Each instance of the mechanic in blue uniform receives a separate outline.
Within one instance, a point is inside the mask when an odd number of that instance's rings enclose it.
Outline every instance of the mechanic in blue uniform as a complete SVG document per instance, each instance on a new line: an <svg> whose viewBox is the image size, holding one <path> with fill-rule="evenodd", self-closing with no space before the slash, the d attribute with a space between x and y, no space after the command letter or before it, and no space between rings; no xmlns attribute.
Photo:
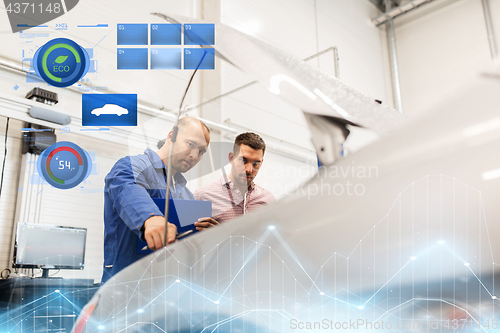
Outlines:
<svg viewBox="0 0 500 333"><path fill-rule="evenodd" d="M105 178L104 199L104 268L101 283L105 283L110 278L121 270L147 254L138 253L137 245L139 236L147 242L149 249L154 251L163 247L164 241L164 230L165 220L163 214L151 198L165 198L166 194L168 155L171 143L172 130L170 131L164 144L158 152L146 148L144 154L124 157L117 162ZM200 120L190 117L184 117L179 120L177 140L174 145L172 155L172 175L173 179L170 190L171 198L178 199L195 199L192 193L186 186L186 180L182 174L194 167L206 151L210 140L210 132L207 126ZM168 243L174 242L177 232L176 226L168 222Z"/></svg>

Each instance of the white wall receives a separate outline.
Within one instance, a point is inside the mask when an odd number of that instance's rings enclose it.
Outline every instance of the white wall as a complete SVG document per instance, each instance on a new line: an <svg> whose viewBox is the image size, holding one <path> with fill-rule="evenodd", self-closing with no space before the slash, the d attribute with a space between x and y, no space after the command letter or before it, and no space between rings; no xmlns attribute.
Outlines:
<svg viewBox="0 0 500 333"><path fill-rule="evenodd" d="M360 90L376 98L385 99L384 74L382 68L382 47L379 29L371 24L370 19L380 14L379 10L367 0L296 0L292 1L280 0L269 1L261 0L225 0L223 4L221 22L246 33L250 34L287 51L302 59L335 45L339 48L340 64L340 78ZM331 53L321 58L319 64L320 68L334 74L332 57Z"/></svg>
<svg viewBox="0 0 500 333"><path fill-rule="evenodd" d="M481 0L440 0L421 7L395 20L398 57L404 110L406 115L413 117L418 115L442 99L447 98L456 88L487 67L492 64ZM500 45L500 0L490 0L492 14L497 36L497 44Z"/></svg>
<svg viewBox="0 0 500 333"><path fill-rule="evenodd" d="M293 1L277 0L273 1L259 0L231 0L222 2L222 11L221 22L279 47L303 59L333 46L338 47L340 60L340 79L377 99L386 100L386 93L381 35L379 29L370 24L370 19L381 13L368 0L297 0ZM252 130L263 136L267 143L314 157L314 151L310 141L310 134L301 110L287 104L258 85L254 85L222 99L222 120L243 131ZM290 157L279 156L272 150L266 151L266 160L256 182L269 188L278 198L286 194L278 190L291 182L298 185L311 176L317 168L314 164ZM222 63L222 92L224 93L253 81L229 64ZM330 52L308 62L334 75L333 53ZM297 172L282 174L275 168L289 170L293 167Z"/></svg>

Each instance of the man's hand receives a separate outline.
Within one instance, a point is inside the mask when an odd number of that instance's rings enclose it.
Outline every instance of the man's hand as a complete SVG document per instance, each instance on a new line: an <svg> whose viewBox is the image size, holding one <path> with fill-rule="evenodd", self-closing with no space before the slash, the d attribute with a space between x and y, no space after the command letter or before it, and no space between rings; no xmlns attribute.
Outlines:
<svg viewBox="0 0 500 333"><path fill-rule="evenodd" d="M159 249L164 246L165 218L161 216L154 216L147 219L144 224L144 237L148 245L149 249L154 251ZM174 242L177 234L177 229L174 224L168 223L168 244Z"/></svg>
<svg viewBox="0 0 500 333"><path fill-rule="evenodd" d="M194 223L196 230L200 231L213 226L219 225L219 222L218 222L212 218L208 217L204 218L201 218L197 220L199 221Z"/></svg>

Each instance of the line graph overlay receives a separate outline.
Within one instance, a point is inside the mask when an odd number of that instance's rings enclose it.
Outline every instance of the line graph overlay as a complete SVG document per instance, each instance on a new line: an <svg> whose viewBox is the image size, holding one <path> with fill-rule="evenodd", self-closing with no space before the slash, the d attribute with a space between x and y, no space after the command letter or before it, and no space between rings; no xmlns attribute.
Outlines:
<svg viewBox="0 0 500 333"><path fill-rule="evenodd" d="M499 317L494 285L496 280L492 241L496 238L489 233L481 192L453 178L442 175L428 175L410 184L400 192L384 216L374 216L372 227L367 230L352 230L360 235L357 242L336 250L336 242L342 242L342 235L335 235L335 226L321 232L332 232L332 244L324 244L326 251L322 253L309 253L306 249L294 247L284 225L270 219L260 232L249 232L255 239L243 234L230 236L213 244L205 253L193 252L192 264L185 263L186 252L162 251L142 266L142 270L115 280L115 285L104 286L103 294L113 295L113 300L102 299L89 327L89 332L97 332L100 325L126 328L136 322L153 323L165 331L188 330L210 332L231 327L244 328L245 332L289 330L291 317L301 321L320 321L325 318L335 321L342 321L359 318L375 321L381 318L394 322L403 320L408 321L444 320L462 317L472 320L479 325L486 320ZM325 258L321 265L314 267L308 260L307 254ZM126 304L126 308L118 308L116 304Z"/></svg>

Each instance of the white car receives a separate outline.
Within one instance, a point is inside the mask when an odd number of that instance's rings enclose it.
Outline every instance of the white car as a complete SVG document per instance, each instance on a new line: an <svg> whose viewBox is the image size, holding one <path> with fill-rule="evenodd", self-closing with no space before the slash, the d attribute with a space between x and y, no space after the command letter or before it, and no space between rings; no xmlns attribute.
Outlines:
<svg viewBox="0 0 500 333"><path fill-rule="evenodd" d="M103 107L92 110L91 113L97 116L99 116L102 114L110 114L119 116L128 114L129 113L128 109L125 108L115 104L105 104Z"/></svg>
<svg viewBox="0 0 500 333"><path fill-rule="evenodd" d="M500 285L499 254L500 120L500 67L481 73L449 98L418 118L402 121L399 114L333 77L259 40L218 23L217 53L224 59L250 74L272 91L303 110L309 125L313 142L323 166L317 174L294 193L275 203L211 229L198 233L139 260L115 275L102 286L82 311L73 329L73 333L114 332L331 332L338 330L365 332L426 332L446 329L488 332L490 327L497 328L500 314L495 284ZM349 133L346 129L352 124L376 130L382 135L378 141L355 153L342 157L340 143ZM171 22L200 22L185 18L176 20L163 16Z"/></svg>

